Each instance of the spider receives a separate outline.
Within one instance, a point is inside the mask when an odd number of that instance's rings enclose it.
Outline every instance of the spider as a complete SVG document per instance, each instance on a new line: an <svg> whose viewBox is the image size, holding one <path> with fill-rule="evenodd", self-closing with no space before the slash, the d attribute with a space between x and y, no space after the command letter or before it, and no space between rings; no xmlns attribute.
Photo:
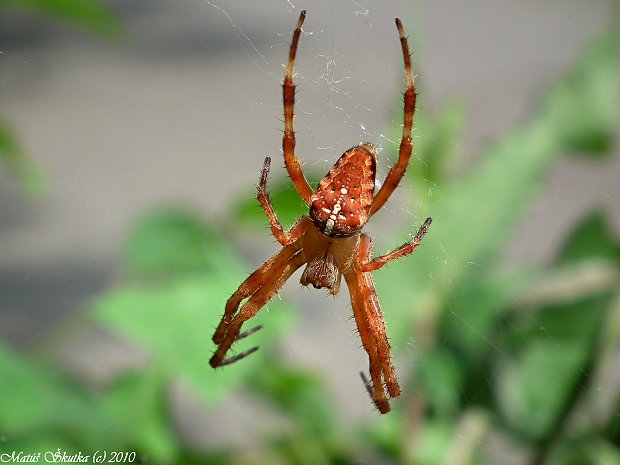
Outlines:
<svg viewBox="0 0 620 465"><path fill-rule="evenodd" d="M257 350L257 346L235 356L225 358L233 343L258 331L261 325L241 333L241 326L266 305L297 269L306 265L301 278L301 285L327 289L332 296L338 294L342 276L348 286L354 316L363 346L369 357L370 382L362 371L360 375L372 400L382 414L390 411L389 399L401 394L392 363L385 325L372 279L371 273L393 260L412 253L419 244L431 223L431 218L427 218L414 237L408 242L387 254L371 259L371 238L361 232L368 219L382 207L398 185L405 172L412 151L411 136L416 97L407 41L400 19L396 19L404 60L406 83L404 98L404 122L398 160L390 170L381 188L374 194L377 159L375 146L367 142L363 142L345 152L313 191L305 178L294 152L295 134L293 125L295 90L293 79L294 63L300 35L306 12L302 11L293 35L283 85L284 126L283 151L285 165L296 191L309 207L309 214L302 216L286 233L278 220L265 188L272 159L266 157L262 170L258 192L258 200L269 221L272 233L283 247L248 277L227 301L224 314L213 336L217 348L209 362L213 368L225 366L244 358Z"/></svg>

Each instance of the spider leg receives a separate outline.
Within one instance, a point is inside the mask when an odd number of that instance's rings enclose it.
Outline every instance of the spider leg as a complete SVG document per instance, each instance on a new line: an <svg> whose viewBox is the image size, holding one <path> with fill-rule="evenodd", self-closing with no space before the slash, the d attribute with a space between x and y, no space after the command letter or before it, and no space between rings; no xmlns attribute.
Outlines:
<svg viewBox="0 0 620 465"><path fill-rule="evenodd" d="M399 156L397 161L390 170L382 186L375 196L370 209L369 216L371 216L379 210L385 203L396 188L405 173L412 151L411 136L416 99L416 94L414 86L414 80L411 69L411 63L407 40L400 19L395 19L398 30L404 59L406 82L406 89L404 95L404 118L402 137L399 152Z"/></svg>
<svg viewBox="0 0 620 465"><path fill-rule="evenodd" d="M213 337L213 341L218 346L209 363L214 368L230 364L256 351L256 347L236 356L227 359L223 358L234 342L250 335L259 330L260 326L241 333L241 328L244 322L255 316L262 307L270 300L286 281L304 262L303 254L300 250L301 245L299 240L282 249L268 260L245 280L227 302L225 308L225 313ZM248 299L242 306L241 303L244 299Z"/></svg>
<svg viewBox="0 0 620 465"><path fill-rule="evenodd" d="M225 312L212 338L213 342L218 345L223 341L227 334L229 325L233 317L237 312L242 301L251 296L273 275L278 273L278 269L285 265L297 251L295 247L291 246L282 249L276 254L271 257L248 277L238 288L227 301L225 307Z"/></svg>
<svg viewBox="0 0 620 465"><path fill-rule="evenodd" d="M279 230L279 234L272 223L272 230L279 242L286 246L271 257L245 280L227 301L224 314L213 337L213 343L220 344L224 338L229 324L243 300L251 296L266 282L274 276L278 276L278 266L282 266L301 248L301 244L297 242L311 223L311 219L307 215L300 218L291 228L288 233L284 233L265 192L265 203L261 202L271 223L275 222ZM250 332L246 332L236 337L239 339L248 336ZM265 163L268 171L268 163L266 159ZM262 176L266 179L266 173ZM284 283L285 279L280 285Z"/></svg>
<svg viewBox="0 0 620 465"><path fill-rule="evenodd" d="M259 330L262 329L262 325L260 325L258 326L239 334L236 338L235 341L238 341L247 337L253 334Z"/></svg>
<svg viewBox="0 0 620 465"><path fill-rule="evenodd" d="M367 377L364 372L361 371L360 374L361 379L364 384L369 395L373 400L373 402L376 397L375 389L374 388L370 381Z"/></svg>
<svg viewBox="0 0 620 465"><path fill-rule="evenodd" d="M277 217L266 191L266 185L271 161L271 157L266 157L262 171L257 197L269 221L271 230L274 236L279 243L284 246L291 244L301 236L311 222L308 216L304 216L294 224L288 232L284 232L283 228Z"/></svg>
<svg viewBox="0 0 620 465"><path fill-rule="evenodd" d="M293 120L294 116L295 86L293 82L294 63L302 26L307 12L303 10L300 15L296 28L293 34L293 38L290 46L288 62L286 69L285 77L282 85L283 91L284 122L283 151L285 165L291 179L297 191L306 204L308 204L313 191L303 174L299 161L295 155L295 143L296 143Z"/></svg>
<svg viewBox="0 0 620 465"><path fill-rule="evenodd" d="M369 369L372 385L365 380L366 389L369 393L374 403L381 413L386 413L390 411L390 407L384 386L380 360L379 358L376 338L371 329L368 315L362 299L362 293L358 282L357 277L354 273L353 275L345 275L345 279L349 288L353 311L358 330L363 346L367 353L369 358Z"/></svg>
<svg viewBox="0 0 620 465"><path fill-rule="evenodd" d="M391 360L390 347L387 336L384 319L381 311L373 282L370 273L362 273L363 283L361 287L362 291L362 297L367 305L367 313L369 320L371 330L376 340L380 368L388 391L391 397L398 397L401 393Z"/></svg>
<svg viewBox="0 0 620 465"><path fill-rule="evenodd" d="M408 254L412 253L419 244L426 233L432 221L431 217L428 217L418 231L416 235L413 239L394 250L372 260L363 262L359 265L362 272L370 272L378 269L393 260Z"/></svg>
<svg viewBox="0 0 620 465"><path fill-rule="evenodd" d="M372 385L366 382L366 387L374 402L381 413L387 413L390 409L388 397L398 397L401 393L391 361L390 348L382 314L370 273L361 271L359 265L368 262L370 255L370 238L362 233L358 252L358 266L354 267L353 271L347 271L344 275L349 289L354 315L363 346L369 357L369 369Z"/></svg>
<svg viewBox="0 0 620 465"><path fill-rule="evenodd" d="M255 352L258 350L258 347L254 347L242 353L226 359L222 359L217 367L221 367L229 365L237 361L242 359Z"/></svg>

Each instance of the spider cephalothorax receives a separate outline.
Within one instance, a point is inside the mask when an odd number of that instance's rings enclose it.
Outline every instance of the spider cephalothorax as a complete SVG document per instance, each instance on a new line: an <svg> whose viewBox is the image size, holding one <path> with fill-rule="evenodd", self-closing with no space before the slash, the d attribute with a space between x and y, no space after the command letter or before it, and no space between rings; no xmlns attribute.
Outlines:
<svg viewBox="0 0 620 465"><path fill-rule="evenodd" d="M413 239L385 255L371 259L371 239L361 231L368 219L382 207L402 179L412 152L411 135L416 96L407 43L400 20L396 19L405 65L406 87L404 95L404 124L398 160L390 170L381 188L375 195L376 151L372 144L364 142L344 153L313 192L302 172L300 164L294 153L295 137L293 126L295 87L293 83L293 69L298 42L306 12L302 11L293 36L283 86L284 122L283 150L285 165L296 190L309 208L309 213L298 220L286 233L278 220L266 192L266 185L271 159L265 158L258 193L258 199L269 221L272 232L283 248L264 263L244 281L226 303L224 315L213 336L214 343L218 346L210 361L212 368L228 365L254 352L256 347L235 356L224 358L234 342L246 337L259 330L260 326L241 333L241 326L266 304L297 269L305 265L300 284L327 289L336 296L343 276L347 285L358 330L369 359L370 382L361 374L370 396L381 413L387 413L390 409L388 398L399 396L401 392L394 372L384 322L370 273L389 262L412 252L418 245L432 222L428 217Z"/></svg>

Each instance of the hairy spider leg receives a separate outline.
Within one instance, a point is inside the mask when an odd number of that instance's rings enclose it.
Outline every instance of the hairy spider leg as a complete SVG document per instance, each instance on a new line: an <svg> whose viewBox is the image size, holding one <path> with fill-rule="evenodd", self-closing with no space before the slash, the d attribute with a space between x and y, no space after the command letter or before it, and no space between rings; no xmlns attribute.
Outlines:
<svg viewBox="0 0 620 465"><path fill-rule="evenodd" d="M299 252L302 247L301 238L311 223L311 219L307 215L302 217L288 232L284 232L282 227L269 200L266 190L266 186L270 165L270 157L266 157L261 174L257 197L270 223L272 231L278 242L285 247L270 258L241 284L237 290L228 300L225 307L225 313L213 337L213 342L219 346L209 363L214 367L230 364L254 352L256 348L228 359L223 359L232 343L255 332L256 328L239 334L243 323L254 316L268 302L295 270L305 263L305 255ZM241 302L248 298L246 303L239 309Z"/></svg>
<svg viewBox="0 0 620 465"><path fill-rule="evenodd" d="M379 353L379 347L388 348L387 354L389 367L386 371L393 370L389 361L389 346L385 332L385 327L382 321L380 309L373 304L369 305L366 299L370 290L366 289L367 281L359 269L344 275L349 291L355 320L363 346L369 358L369 371L373 387L371 396L373 401L381 413L386 413L390 411L388 399L384 385L384 363ZM385 345L379 341L380 336L385 338ZM383 326L383 332L375 326ZM396 383L398 393L394 396L401 394ZM367 390L371 392L367 384Z"/></svg>
<svg viewBox="0 0 620 465"><path fill-rule="evenodd" d="M369 368L372 385L362 372L362 379L370 396L381 413L387 413L390 409L385 390L389 393L389 397L398 397L401 393L391 361L390 348L380 307L370 272L378 269L393 260L413 252L426 233L431 223L431 218L427 218L413 239L396 249L381 256L371 260L371 239L365 234L361 234L358 252L358 262L354 271L345 274L345 279L349 288L355 318L363 345L369 357Z"/></svg>
<svg viewBox="0 0 620 465"><path fill-rule="evenodd" d="M214 368L232 363L254 352L256 348L229 359L224 358L226 353L235 341L252 333L254 329L240 334L243 323L256 315L260 309L268 303L275 294L298 268L304 264L305 260L300 251L301 239L285 247L270 258L244 281L226 303L225 314L217 328L212 341L218 346L209 363ZM238 309L244 299L248 300Z"/></svg>
<svg viewBox="0 0 620 465"><path fill-rule="evenodd" d="M283 151L285 165L292 182L303 201L308 204L313 191L304 175L299 161L295 155L295 146L296 142L293 122L294 116L295 90L296 87L293 82L294 63L302 26L307 12L303 10L300 15L296 28L293 34L293 38L290 46L288 62L286 69L285 77L282 85L283 91L284 122Z"/></svg>
<svg viewBox="0 0 620 465"><path fill-rule="evenodd" d="M268 277L281 273L281 268L298 252L299 248L292 245L281 249L281 250L266 261L256 270L242 282L238 288L227 301L225 307L225 313L216 330L213 337L213 342L219 345L224 339L229 331L230 322L237 312L242 301L255 294L264 283Z"/></svg>
<svg viewBox="0 0 620 465"><path fill-rule="evenodd" d="M369 236L362 234L358 251L358 279L361 283L362 298L367 308L367 312L371 326L377 340L377 346L381 363L383 374L390 396L395 397L399 396L401 392L397 382L390 356L390 346L388 342L385 325L372 278L371 273L363 270L363 265L369 263L371 252L371 240Z"/></svg>
<svg viewBox="0 0 620 465"><path fill-rule="evenodd" d="M284 232L282 225L279 221L271 203L266 189L266 185L270 166L271 158L266 156L263 167L257 197L265 214L269 221L271 230L274 236L281 245L285 246L290 244L297 240L307 229L311 222L311 220L307 214L301 218L292 226L288 232Z"/></svg>
<svg viewBox="0 0 620 465"><path fill-rule="evenodd" d="M406 89L404 95L404 116L403 129L398 160L391 168L383 184L374 197L369 213L369 217L378 211L385 203L397 187L405 173L411 155L412 149L411 137L416 100L416 95L411 67L411 63L408 45L400 19L396 18L396 25L398 29L404 59L406 82Z"/></svg>
<svg viewBox="0 0 620 465"><path fill-rule="evenodd" d="M388 392L391 397L397 397L401 395L401 390L398 384L391 358L391 349L386 332L386 328L372 278L370 273L361 273L364 283L361 288L364 301L371 324L371 329L376 338L380 367Z"/></svg>
<svg viewBox="0 0 620 465"><path fill-rule="evenodd" d="M379 408L376 399L376 395L375 390L371 381L367 378L366 374L362 371L361 370L360 375L360 376L365 387L370 397L377 408ZM380 412L382 413L386 413L390 411L389 404L388 405L388 410L385 412Z"/></svg>
<svg viewBox="0 0 620 465"><path fill-rule="evenodd" d="M381 256L374 258L374 259L360 264L360 269L364 272L368 272L375 271L391 261L402 257L413 252L420 243L432 222L432 218L428 217L425 221L416 234L410 241L391 251Z"/></svg>

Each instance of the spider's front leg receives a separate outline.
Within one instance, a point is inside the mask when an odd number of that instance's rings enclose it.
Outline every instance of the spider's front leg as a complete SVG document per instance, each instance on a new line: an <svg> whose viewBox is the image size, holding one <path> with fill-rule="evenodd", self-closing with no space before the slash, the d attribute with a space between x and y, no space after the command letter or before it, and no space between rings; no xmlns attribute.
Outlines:
<svg viewBox="0 0 620 465"><path fill-rule="evenodd" d="M302 217L297 223L293 225L289 231L285 232L281 224L277 218L277 216L269 199L266 189L266 185L270 167L271 158L266 156L263 167L257 197L269 221L271 230L274 236L279 243L284 246L291 244L301 236L308 226L308 221L304 220L307 216Z"/></svg>
<svg viewBox="0 0 620 465"><path fill-rule="evenodd" d="M414 79L411 68L411 62L407 40L404 31L401 21L397 17L396 24L400 39L404 62L406 84L405 91L403 95L403 126L401 142L399 149L399 154L397 162L393 165L381 187L374 197L370 210L369 216L373 215L385 204L400 182L405 173L412 151L412 130L416 101L416 94L414 84Z"/></svg>
<svg viewBox="0 0 620 465"><path fill-rule="evenodd" d="M313 191L303 173L299 161L295 155L295 147L296 141L294 127L295 86L293 81L294 71L294 63L302 26L307 12L304 9L300 14L296 28L294 32L289 51L289 55L284 80L282 85L283 93L284 131L282 145L285 165L291 179L298 193L305 203L308 203Z"/></svg>

